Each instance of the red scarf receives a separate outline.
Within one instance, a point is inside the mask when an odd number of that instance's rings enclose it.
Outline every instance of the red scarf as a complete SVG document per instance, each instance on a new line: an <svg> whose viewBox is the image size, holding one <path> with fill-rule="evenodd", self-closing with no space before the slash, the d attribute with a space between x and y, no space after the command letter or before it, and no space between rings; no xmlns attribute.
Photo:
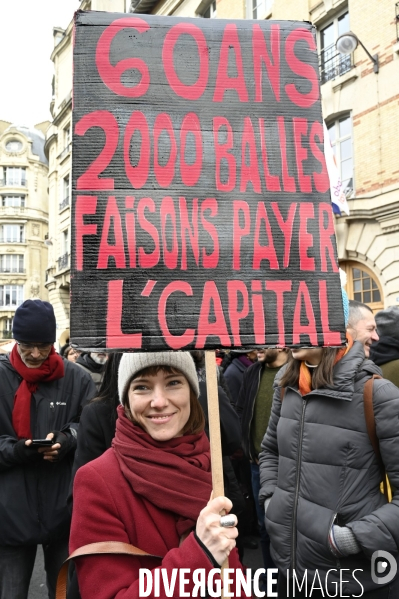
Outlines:
<svg viewBox="0 0 399 599"><path fill-rule="evenodd" d="M127 417L122 406L119 406L115 437L112 445L122 473L133 491L147 501L164 510L168 510L176 515L176 530L180 537L194 527L200 511L205 507L210 498L212 486L209 442L204 432L196 435L186 435L163 442L156 441L140 427L132 423Z"/></svg>
<svg viewBox="0 0 399 599"><path fill-rule="evenodd" d="M300 367L299 380L299 390L302 396L303 396L312 391L312 377L310 372L304 361L301 361ZM353 345L353 339L350 334L346 333L346 335L348 342L346 346L339 349L335 358L334 365L340 361L344 355L346 355Z"/></svg>
<svg viewBox="0 0 399 599"><path fill-rule="evenodd" d="M18 439L31 439L32 435L30 425L30 406L32 393L36 392L39 382L48 382L62 378L64 375L64 365L63 360L55 351L52 346L49 356L39 368L28 368L22 360L19 353L17 344L15 344L10 354L9 358L12 365L16 371L23 379L15 394L12 418L13 427L17 435Z"/></svg>

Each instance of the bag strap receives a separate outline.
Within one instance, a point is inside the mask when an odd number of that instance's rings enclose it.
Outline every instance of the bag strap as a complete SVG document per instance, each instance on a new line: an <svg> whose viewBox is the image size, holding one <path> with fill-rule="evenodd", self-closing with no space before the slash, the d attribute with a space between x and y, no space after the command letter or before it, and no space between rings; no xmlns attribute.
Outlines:
<svg viewBox="0 0 399 599"><path fill-rule="evenodd" d="M364 409L367 429L369 437L376 455L381 465L382 462L381 453L380 455L379 441L376 432L375 418L374 414L373 401L373 385L374 379L381 379L380 375L374 375L368 379L364 386L363 398L364 400Z"/></svg>
<svg viewBox="0 0 399 599"><path fill-rule="evenodd" d="M56 590L56 599L66 599L67 577L69 562L77 557L99 554L114 554L136 556L145 556L160 559L164 559L160 556L150 554L130 544L116 541L105 541L84 545L73 552L64 562L58 575Z"/></svg>
<svg viewBox="0 0 399 599"><path fill-rule="evenodd" d="M383 477L382 484L383 488L383 492L388 502L392 500L391 499L389 488L389 483L384 464L381 456L378 438L376 432L375 418L373 404L373 383L375 379L380 379L384 378L379 375L374 374L371 378L368 379L364 386L363 398L364 400L364 408L367 431L374 451L376 455ZM280 394L280 401L283 402L286 388L282 387Z"/></svg>
<svg viewBox="0 0 399 599"><path fill-rule="evenodd" d="M370 378L368 379L364 386L363 398L364 400L364 409L367 429L370 440L380 466L381 472L383 476L382 484L383 486L383 491L387 501L390 501L389 497L388 482L384 464L381 456L378 438L376 432L375 418L373 404L373 384L375 379L382 379L381 376L375 374Z"/></svg>

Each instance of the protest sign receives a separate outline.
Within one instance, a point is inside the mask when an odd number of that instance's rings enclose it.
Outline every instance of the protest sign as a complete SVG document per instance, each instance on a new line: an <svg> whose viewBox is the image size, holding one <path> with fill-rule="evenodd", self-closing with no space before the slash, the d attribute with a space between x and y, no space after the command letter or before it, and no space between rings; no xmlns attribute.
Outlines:
<svg viewBox="0 0 399 599"><path fill-rule="evenodd" d="M75 22L73 106L73 177L71 311L71 339L81 347L147 350L261 346L342 345L346 340L328 176L323 151L323 132L315 32L309 23L179 18L98 12L77 12Z"/></svg>

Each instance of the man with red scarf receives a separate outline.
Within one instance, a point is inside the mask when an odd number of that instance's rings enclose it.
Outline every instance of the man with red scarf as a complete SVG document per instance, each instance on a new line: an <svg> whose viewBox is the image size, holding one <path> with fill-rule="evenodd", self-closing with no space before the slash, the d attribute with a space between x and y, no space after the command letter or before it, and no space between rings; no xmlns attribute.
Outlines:
<svg viewBox="0 0 399 599"><path fill-rule="evenodd" d="M56 335L56 321L51 304L38 300L26 300L16 311L13 322L13 335L16 343L9 356L0 356L0 598L26 599L38 544L42 544L50 599L55 597L56 578L61 564L68 554L68 541L70 521L66 501L69 487L80 412L83 407L95 394L95 387L90 375L74 364L60 357L55 351L53 345ZM48 447L32 446L32 439L50 439L54 442Z"/></svg>

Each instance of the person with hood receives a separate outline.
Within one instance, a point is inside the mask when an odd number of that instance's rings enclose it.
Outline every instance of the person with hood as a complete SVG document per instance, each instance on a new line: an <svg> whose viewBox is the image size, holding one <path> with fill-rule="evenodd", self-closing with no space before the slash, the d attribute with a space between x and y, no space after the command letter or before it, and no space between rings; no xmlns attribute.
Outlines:
<svg viewBox="0 0 399 599"><path fill-rule="evenodd" d="M229 352L229 364L226 359L225 365L224 376L228 386L232 400L232 404L235 406L239 398L239 394L245 372L257 359L257 350L253 349L245 350L233 350Z"/></svg>
<svg viewBox="0 0 399 599"><path fill-rule="evenodd" d="M379 311L375 316L376 323L379 337L379 341L373 343L370 349L370 357L381 369L384 377L399 387L399 306L391 306L386 309Z"/></svg>
<svg viewBox="0 0 399 599"><path fill-rule="evenodd" d="M77 359L76 363L82 368L88 372L92 378L95 384L97 392L98 393L100 389L106 365L108 358L108 353L101 351L92 351L88 353L81 353Z"/></svg>
<svg viewBox="0 0 399 599"><path fill-rule="evenodd" d="M378 551L390 552L395 563L399 548L399 430L397 424L399 409L399 391L390 381L379 379L373 381L373 402L376 430L383 463L392 484L397 490L390 504L380 490L383 473L369 436L364 410L364 385L375 374L380 374L379 368L365 357L363 345L348 335L348 345L342 348L304 347L296 348L277 378L269 425L261 446L259 503L264 504L266 525L271 541L272 557L279 570L278 597L361 597L369 599L386 599L399 596L399 578L382 583L372 577L370 558Z"/></svg>
<svg viewBox="0 0 399 599"><path fill-rule="evenodd" d="M90 376L71 362L64 359L55 352L56 324L53 308L50 303L39 300L27 300L16 310L13 322L13 335L16 342L10 354L0 358L0 598L5 599L27 599L38 544L42 544L49 597L54 599L58 570L68 554L68 543L70 519L66 501L69 487L80 412L85 404L95 395L95 387ZM43 439L47 440L48 446L41 445ZM36 446L32 440L40 442Z"/></svg>
<svg viewBox="0 0 399 599"><path fill-rule="evenodd" d="M237 532L235 515L228 517L231 527L225 527L221 515L222 510L231 511L231 501L225 497L210 499L212 490L209 443L204 431L204 413L198 401L199 385L194 363L189 352L171 352L123 354L118 375L119 405L115 436L111 448L97 459L81 467L76 474L73 493L74 503L70 543L71 552L90 543L113 540L130 544L155 557L102 554L83 556L75 560L82 599L104 599L119 596L135 598L140 596L140 569L163 569L162 579L172 580L173 572L185 568L190 571L184 590L190 596L194 586L192 570L202 569L207 577L211 570L219 567L228 557L230 568L240 569L235 542ZM170 596L161 581L159 597ZM172 596L181 596L177 586ZM155 588L148 596L155 597Z"/></svg>

